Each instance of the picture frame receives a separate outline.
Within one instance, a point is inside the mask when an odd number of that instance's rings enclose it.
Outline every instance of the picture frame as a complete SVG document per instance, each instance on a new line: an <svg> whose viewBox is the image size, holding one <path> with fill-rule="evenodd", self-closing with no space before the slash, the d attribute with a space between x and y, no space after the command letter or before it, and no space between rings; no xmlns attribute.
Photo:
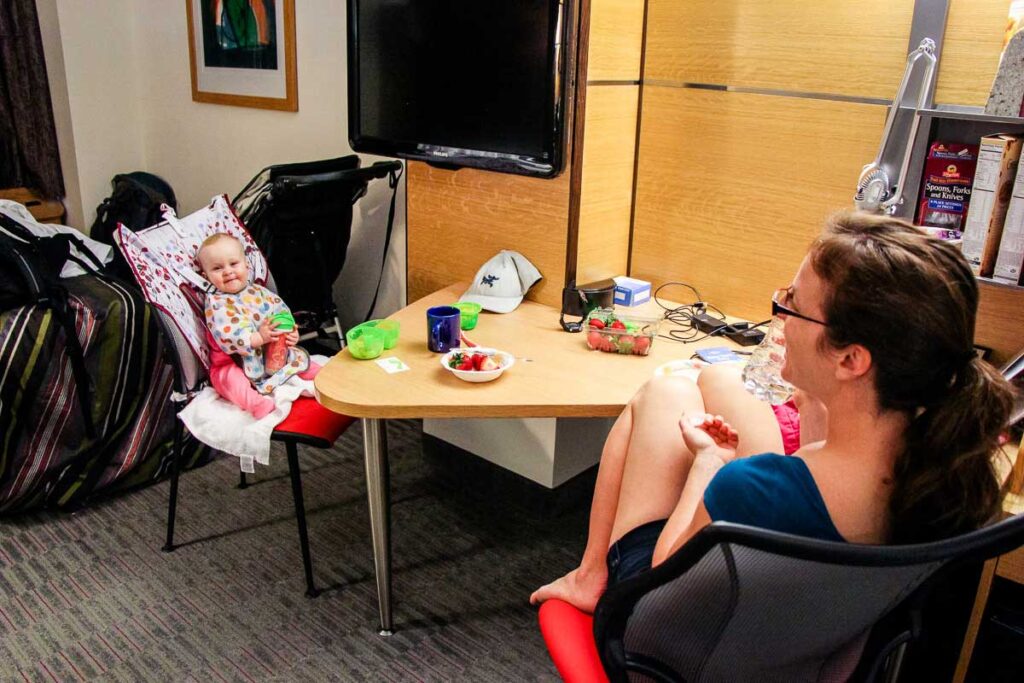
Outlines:
<svg viewBox="0 0 1024 683"><path fill-rule="evenodd" d="M295 0L222 0L216 3L205 0L185 0L187 16L192 99L199 102L285 111L298 111L297 75L295 37Z"/></svg>

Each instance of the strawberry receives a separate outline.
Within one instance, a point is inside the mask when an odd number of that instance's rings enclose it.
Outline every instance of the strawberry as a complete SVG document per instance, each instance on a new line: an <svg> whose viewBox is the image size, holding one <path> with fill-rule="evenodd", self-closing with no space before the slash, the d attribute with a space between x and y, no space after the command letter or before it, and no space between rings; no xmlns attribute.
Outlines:
<svg viewBox="0 0 1024 683"><path fill-rule="evenodd" d="M454 354L449 358L448 363L449 367L457 369L462 364L466 354L459 352Z"/></svg>
<svg viewBox="0 0 1024 683"><path fill-rule="evenodd" d="M477 353L473 353L471 357L473 367L472 369L476 370L480 370L482 362L488 357L483 354Z"/></svg>
<svg viewBox="0 0 1024 683"><path fill-rule="evenodd" d="M599 318L594 318L589 321L589 326L594 329L604 329L605 325L604 321Z"/></svg>
<svg viewBox="0 0 1024 683"><path fill-rule="evenodd" d="M500 367L494 360L494 359L486 355L479 368L480 371L487 371L496 370Z"/></svg>
<svg viewBox="0 0 1024 683"><path fill-rule="evenodd" d="M599 332L595 330L591 330L587 335L587 344L590 349L595 350L600 349L603 344L603 335Z"/></svg>
<svg viewBox="0 0 1024 683"><path fill-rule="evenodd" d="M650 338L645 336L636 336L633 348L633 353L637 355L647 355L651 344Z"/></svg>
<svg viewBox="0 0 1024 683"><path fill-rule="evenodd" d="M474 371L474 366L471 357L465 356L461 364L456 369L463 371Z"/></svg>
<svg viewBox="0 0 1024 683"><path fill-rule="evenodd" d="M612 329L624 330L627 329L625 324L619 320L615 320L608 326Z"/></svg>

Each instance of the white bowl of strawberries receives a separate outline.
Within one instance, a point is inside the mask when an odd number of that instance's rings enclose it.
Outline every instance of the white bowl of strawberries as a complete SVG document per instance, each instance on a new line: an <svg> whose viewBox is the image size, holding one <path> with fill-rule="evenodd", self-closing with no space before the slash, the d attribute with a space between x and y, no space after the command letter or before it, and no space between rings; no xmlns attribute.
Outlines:
<svg viewBox="0 0 1024 683"><path fill-rule="evenodd" d="M460 379L469 382L478 383L491 381L500 376L503 372L514 364L514 358L511 354L495 349L489 348L474 347L453 349L441 357L441 365Z"/></svg>

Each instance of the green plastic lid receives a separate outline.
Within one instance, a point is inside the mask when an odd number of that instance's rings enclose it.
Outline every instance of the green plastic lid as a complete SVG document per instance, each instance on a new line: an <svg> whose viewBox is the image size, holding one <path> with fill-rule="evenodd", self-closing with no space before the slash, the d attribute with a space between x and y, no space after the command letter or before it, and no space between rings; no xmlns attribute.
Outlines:
<svg viewBox="0 0 1024 683"><path fill-rule="evenodd" d="M284 331L289 331L294 329L296 323L292 315L287 312L282 312L270 316L269 321L275 328Z"/></svg>

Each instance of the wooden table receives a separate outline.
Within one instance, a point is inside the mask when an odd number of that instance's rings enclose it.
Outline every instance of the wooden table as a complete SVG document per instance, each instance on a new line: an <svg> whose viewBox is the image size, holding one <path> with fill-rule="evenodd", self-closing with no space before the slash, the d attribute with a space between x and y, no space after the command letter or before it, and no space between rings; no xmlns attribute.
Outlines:
<svg viewBox="0 0 1024 683"><path fill-rule="evenodd" d="M658 338L645 358L592 351L586 347L584 334L570 334L560 330L557 310L526 300L510 314L481 313L477 328L467 334L475 343L509 352L516 357L515 365L493 382L478 384L465 383L440 366L441 355L426 349L426 308L455 302L467 286L460 283L434 293L390 316L401 323L399 344L380 357L396 356L409 366L409 371L389 374L372 360L356 360L343 351L330 360L315 379L317 398L328 409L362 419L367 486L382 635L392 634L390 562L389 469L387 454L385 420L391 418L617 417L638 388L665 362L691 356L700 346L737 346L723 337L685 345ZM653 303L625 311L658 315L661 310ZM662 333L673 325L663 322Z"/></svg>

